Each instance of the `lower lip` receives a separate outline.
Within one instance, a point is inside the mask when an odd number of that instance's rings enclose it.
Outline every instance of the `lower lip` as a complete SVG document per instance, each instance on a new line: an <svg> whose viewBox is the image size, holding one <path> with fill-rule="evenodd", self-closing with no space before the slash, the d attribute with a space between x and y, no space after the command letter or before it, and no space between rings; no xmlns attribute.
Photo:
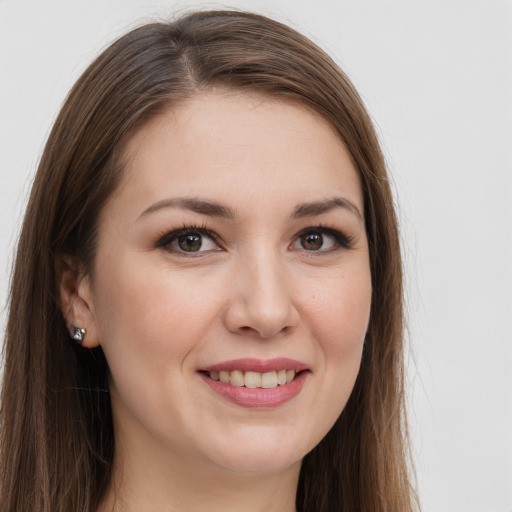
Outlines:
<svg viewBox="0 0 512 512"><path fill-rule="evenodd" d="M293 381L287 384L268 389L260 388L252 388L240 387L214 380L202 373L200 375L215 393L231 402L243 407L252 408L265 408L276 407L287 402L296 396L301 390L306 377L307 371L303 371L296 376Z"/></svg>

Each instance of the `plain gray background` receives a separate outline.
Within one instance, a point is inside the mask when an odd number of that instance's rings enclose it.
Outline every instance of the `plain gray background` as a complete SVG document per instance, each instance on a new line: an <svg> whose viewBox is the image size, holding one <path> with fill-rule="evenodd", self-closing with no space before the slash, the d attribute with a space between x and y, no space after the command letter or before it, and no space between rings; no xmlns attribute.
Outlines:
<svg viewBox="0 0 512 512"><path fill-rule="evenodd" d="M158 0L0 0L0 301L6 302L9 273L17 232L31 182L47 133L69 88L92 58L116 36L146 19L164 17L191 7L233 6L265 13L295 26L325 48L347 72L362 95L377 126L386 153L400 207L401 228L406 263L410 350L408 356L410 420L420 495L425 512L512 512L512 200L512 0L435 0L425 1L331 0L251 0L228 3Z"/></svg>

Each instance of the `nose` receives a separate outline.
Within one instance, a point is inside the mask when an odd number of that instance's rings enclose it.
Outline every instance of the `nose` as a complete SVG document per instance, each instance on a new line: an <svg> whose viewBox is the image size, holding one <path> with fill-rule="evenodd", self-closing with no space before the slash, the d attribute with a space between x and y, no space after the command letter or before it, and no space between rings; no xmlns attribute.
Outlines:
<svg viewBox="0 0 512 512"><path fill-rule="evenodd" d="M292 285L284 264L277 255L261 252L244 260L239 261L234 272L232 284L228 285L233 289L226 311L225 320L227 328L232 332L239 334L252 335L266 339L292 332L297 326L299 322L299 313L294 303Z"/></svg>

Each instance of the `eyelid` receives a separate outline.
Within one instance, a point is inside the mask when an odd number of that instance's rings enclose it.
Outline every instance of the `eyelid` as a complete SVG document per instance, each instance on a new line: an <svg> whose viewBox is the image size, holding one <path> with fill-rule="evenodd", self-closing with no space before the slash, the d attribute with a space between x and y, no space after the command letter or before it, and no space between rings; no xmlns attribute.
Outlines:
<svg viewBox="0 0 512 512"><path fill-rule="evenodd" d="M185 236L189 234L198 234L209 238L218 246L218 250L223 250L219 243L220 237L214 232L203 226L185 225L182 228L172 229L161 235L156 243L156 247L160 248L172 253L182 255L188 257L193 257L203 253L212 252L208 250L204 251L188 252L184 251L174 250L170 248L170 245L181 236Z"/></svg>
<svg viewBox="0 0 512 512"><path fill-rule="evenodd" d="M156 243L156 247L181 256L192 257L212 252L212 250L207 250L192 252L177 250L170 247L172 243L182 236L190 234L198 234L206 237L213 241L219 248L215 250L223 250L220 236L203 225L184 225L180 228L167 230L161 234ZM332 237L337 245L328 249L310 250L303 248L296 248L311 255L318 254L324 254L344 249L348 250L353 248L353 237L346 235L341 231L337 229L327 227L323 225L315 225L303 229L297 233L292 241L291 246L297 242L301 237L314 233L320 233Z"/></svg>
<svg viewBox="0 0 512 512"><path fill-rule="evenodd" d="M322 249L316 251L304 249L301 250L311 254L317 253L320 254L335 251L338 249L344 249L348 250L353 248L353 237L346 235L339 230L320 225L308 227L300 231L295 237L293 243L301 237L313 233L321 233L333 237L337 245L337 247L322 250Z"/></svg>

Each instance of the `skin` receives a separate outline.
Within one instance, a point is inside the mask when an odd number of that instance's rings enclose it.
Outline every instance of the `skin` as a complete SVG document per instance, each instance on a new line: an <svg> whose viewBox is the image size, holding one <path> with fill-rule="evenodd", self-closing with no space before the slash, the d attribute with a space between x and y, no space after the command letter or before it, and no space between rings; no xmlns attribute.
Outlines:
<svg viewBox="0 0 512 512"><path fill-rule="evenodd" d="M87 328L85 346L102 345L110 367L116 450L113 484L99 510L148 511L192 511L207 510L294 511L297 482L302 458L324 437L346 404L358 373L370 309L371 281L361 185L350 156L334 129L322 117L295 103L253 95L218 91L201 93L156 117L135 135L125 150L126 176L100 214L96 264L91 276L80 276L70 263L62 278L62 304L68 322ZM277 407L246 408L230 402L210 389L197 370L213 364L247 357L265 360L284 356L307 364L308 371L299 395ZM203 234L201 250L192 253L181 250L177 239L162 247L162 236L189 226L208 229L218 237L215 241ZM164 205L160 202L180 198L199 198L222 205L233 213L231 218L196 212L182 205ZM336 197L346 202L323 211L292 217L299 204L315 202L324 203ZM319 231L319 225L350 238L350 248L344 247L329 233ZM320 245L305 245L304 229L315 228Z"/></svg>

